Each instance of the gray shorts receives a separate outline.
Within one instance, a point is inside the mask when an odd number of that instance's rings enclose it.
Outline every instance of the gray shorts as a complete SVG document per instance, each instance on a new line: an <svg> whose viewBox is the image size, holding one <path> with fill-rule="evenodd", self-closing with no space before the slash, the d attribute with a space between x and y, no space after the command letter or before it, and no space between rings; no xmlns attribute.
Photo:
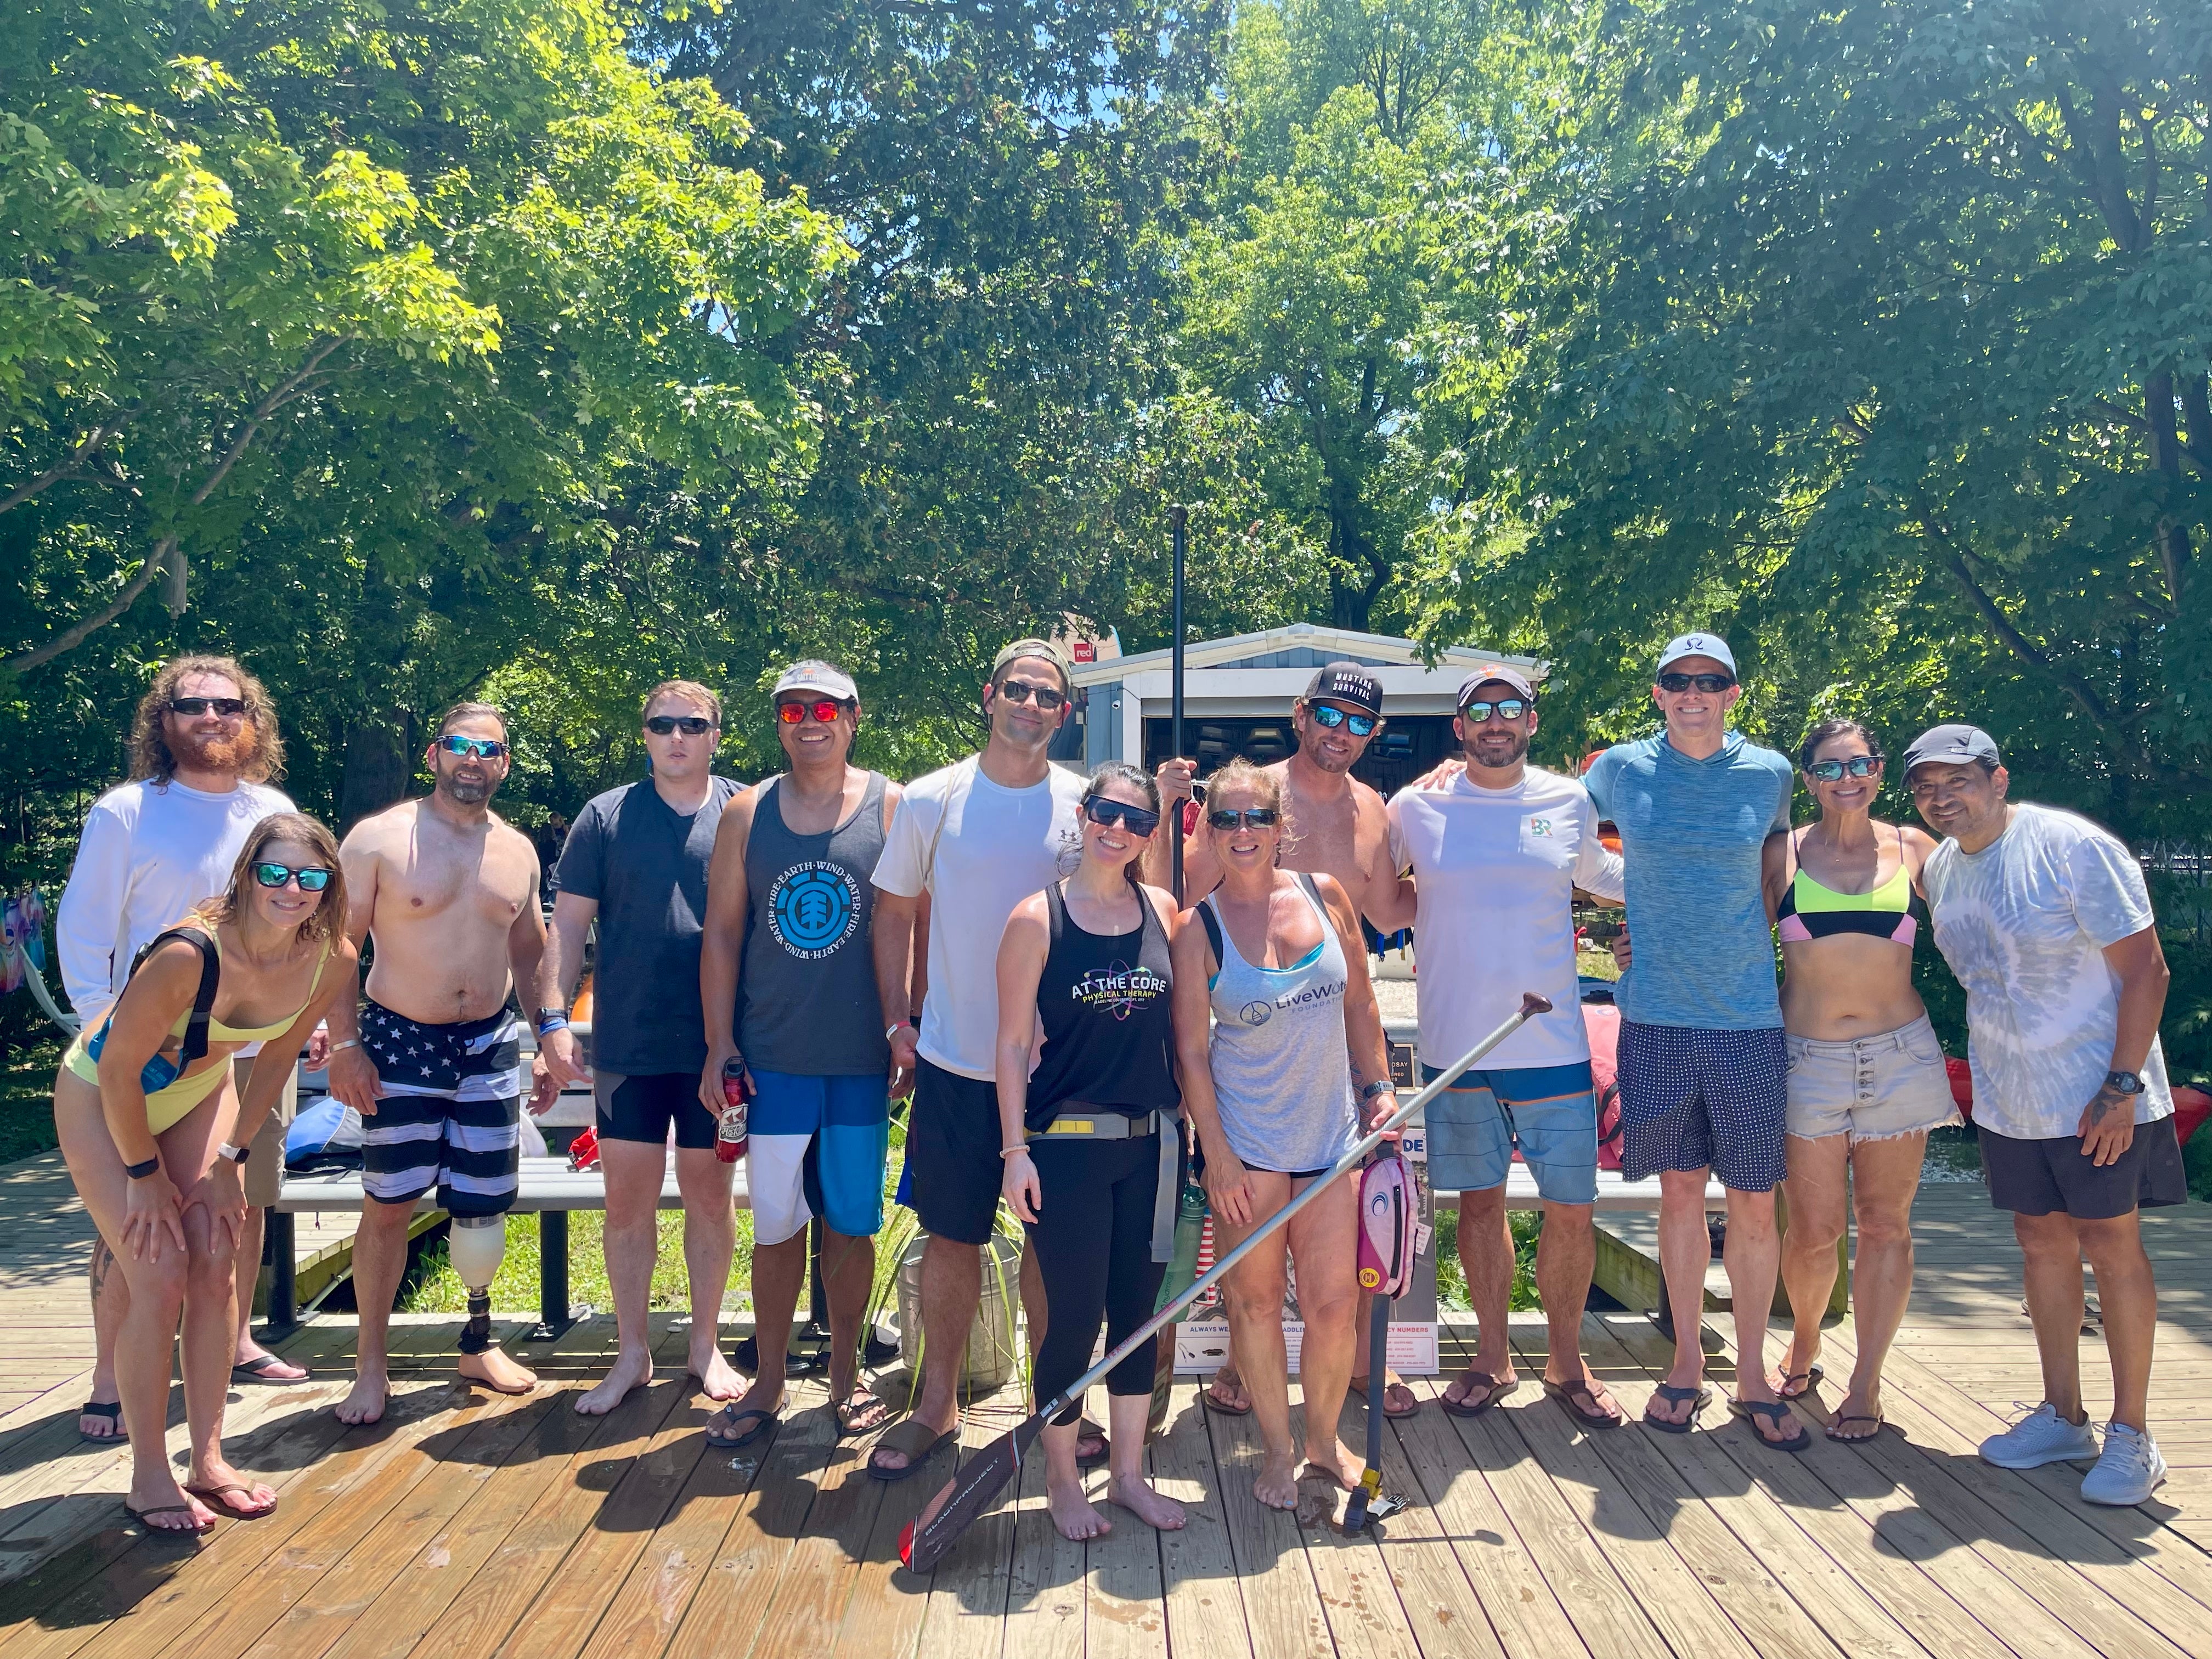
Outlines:
<svg viewBox="0 0 2212 1659"><path fill-rule="evenodd" d="M1788 1133L1809 1139L1847 1133L1853 1143L1902 1137L1961 1121L1949 1088L1941 1046L1925 1015L1912 1024L1892 1031L1851 1041L1820 1042L1787 1034L1786 1122Z"/></svg>
<svg viewBox="0 0 2212 1659"><path fill-rule="evenodd" d="M298 1070L296 1063L290 1067L283 1091L253 1141L244 1173L243 1190L248 1206L265 1207L277 1201L283 1174L285 1136L298 1109ZM258 1057L238 1057L233 1060L234 1085L242 1098Z"/></svg>

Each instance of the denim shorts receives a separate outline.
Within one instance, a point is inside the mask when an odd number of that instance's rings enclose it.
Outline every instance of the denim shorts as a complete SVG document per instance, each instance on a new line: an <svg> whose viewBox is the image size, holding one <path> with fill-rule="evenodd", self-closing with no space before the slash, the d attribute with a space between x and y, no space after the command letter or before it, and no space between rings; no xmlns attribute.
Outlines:
<svg viewBox="0 0 2212 1659"><path fill-rule="evenodd" d="M1787 1133L1808 1139L1847 1133L1851 1143L1899 1138L1960 1121L1938 1040L1926 1016L1906 1026L1867 1037L1844 1041L1821 1041L1787 1036Z"/></svg>
<svg viewBox="0 0 2212 1659"><path fill-rule="evenodd" d="M1540 1198L1555 1203L1584 1205L1595 1202L1597 1187L1596 1110L1590 1065L1585 1061L1566 1066L1468 1070L1426 1109L1425 1117L1431 1182L1439 1191L1480 1191L1499 1187L1507 1180L1511 1158L1517 1148L1534 1178ZM1433 1081L1440 1068L1423 1066L1424 1082Z"/></svg>
<svg viewBox="0 0 2212 1659"><path fill-rule="evenodd" d="M1786 1057L1784 1032L1779 1027L1741 1030L1650 1025L1623 1018L1618 1049L1621 1109L1623 1176L1634 1181L1661 1171L1690 1171L1710 1167L1727 1188L1745 1193L1771 1193L1785 1176Z"/></svg>

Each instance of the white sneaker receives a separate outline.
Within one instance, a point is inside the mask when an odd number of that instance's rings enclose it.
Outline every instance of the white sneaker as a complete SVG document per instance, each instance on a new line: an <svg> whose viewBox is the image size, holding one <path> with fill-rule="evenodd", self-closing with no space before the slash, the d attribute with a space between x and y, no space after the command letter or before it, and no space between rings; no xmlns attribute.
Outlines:
<svg viewBox="0 0 2212 1659"><path fill-rule="evenodd" d="M2087 1420L2078 1425L2066 1421L2048 1401L2038 1406L2006 1431L1985 1439L1979 1447L1981 1458L1999 1467L2013 1469L2027 1469L2054 1462L2091 1459L2099 1456L2098 1436Z"/></svg>
<svg viewBox="0 0 2212 1659"><path fill-rule="evenodd" d="M2150 1436L2114 1421L2107 1425L2102 1454L2082 1481L2081 1496L2086 1501L2116 1506L2135 1505L2147 1501L2167 1477L2167 1464Z"/></svg>

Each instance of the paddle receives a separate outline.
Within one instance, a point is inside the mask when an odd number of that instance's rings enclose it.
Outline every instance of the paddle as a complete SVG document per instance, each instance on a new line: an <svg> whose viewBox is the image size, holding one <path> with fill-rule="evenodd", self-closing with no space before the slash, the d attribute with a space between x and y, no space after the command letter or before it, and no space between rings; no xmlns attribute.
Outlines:
<svg viewBox="0 0 2212 1659"><path fill-rule="evenodd" d="M1328 1171L1313 1182L1080 1377L961 1468L916 1522L908 1522L898 1539L902 1560L912 1571L928 1571L1018 1472L1023 1458L1043 1426L1218 1280L1251 1250L1281 1229L1297 1212L1337 1180L1359 1167L1374 1149L1528 1019L1553 1009L1547 998L1525 992L1519 1009L1341 1157Z"/></svg>

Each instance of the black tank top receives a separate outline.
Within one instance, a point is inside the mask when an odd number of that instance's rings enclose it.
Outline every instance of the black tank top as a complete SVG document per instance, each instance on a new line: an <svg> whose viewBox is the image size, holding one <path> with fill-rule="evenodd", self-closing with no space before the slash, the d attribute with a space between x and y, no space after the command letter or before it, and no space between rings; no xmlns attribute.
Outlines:
<svg viewBox="0 0 2212 1659"><path fill-rule="evenodd" d="M1071 1100L1116 1109L1133 1116L1177 1107L1180 1098L1174 1070L1169 942L1152 901L1139 892L1139 928L1116 935L1095 935L1077 926L1066 914L1061 883L1045 890L1052 940L1036 995L1045 1038L1027 1096L1026 1123L1032 1131L1043 1128Z"/></svg>

